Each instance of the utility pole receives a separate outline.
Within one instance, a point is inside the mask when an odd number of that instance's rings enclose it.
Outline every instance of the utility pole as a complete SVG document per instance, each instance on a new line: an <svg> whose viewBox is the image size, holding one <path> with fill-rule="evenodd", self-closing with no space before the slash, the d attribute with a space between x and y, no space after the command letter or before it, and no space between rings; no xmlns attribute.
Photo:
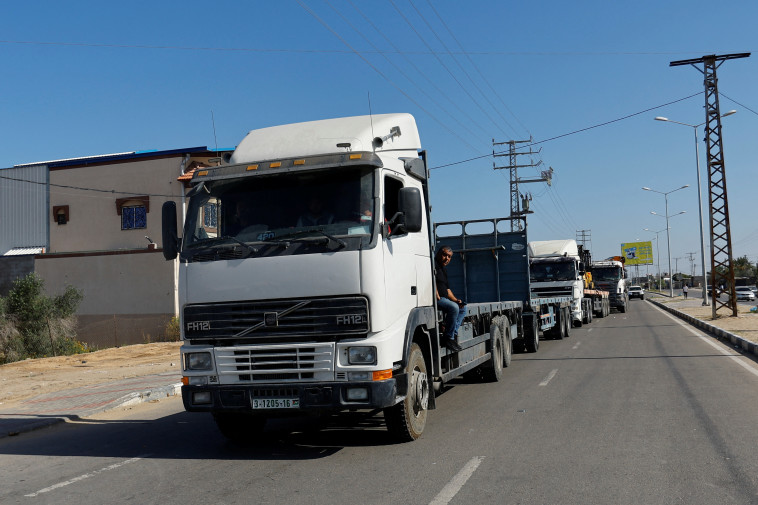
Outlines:
<svg viewBox="0 0 758 505"><path fill-rule="evenodd" d="M591 249L591 230L576 230L576 240L582 245L584 249L588 249L586 245L589 241L590 245L590 251Z"/></svg>
<svg viewBox="0 0 758 505"><path fill-rule="evenodd" d="M518 187L520 183L547 182L550 186L553 172L552 166L548 171L542 171L540 177L535 179L523 179L518 177L518 168L538 167L542 162L518 165L517 156L522 155L532 155L537 154L542 150L535 152L531 151L521 152L517 151L517 144L522 143L530 143L534 140L530 137L530 140L512 140L504 142L496 142L492 138L493 152L493 158L508 156L509 160L509 164L505 166L497 166L493 161L493 169L510 169L510 217L515 218L530 213L529 208L530 195L521 195ZM511 231L522 231L525 222L520 219L511 219ZM494 146L508 145L508 153L495 153Z"/></svg>
<svg viewBox="0 0 758 505"><path fill-rule="evenodd" d="M695 273L694 264L694 257L695 253L693 252L687 252L689 253L685 253L690 264L691 277L695 278L694 277L694 271Z"/></svg>
<svg viewBox="0 0 758 505"><path fill-rule="evenodd" d="M737 317L737 305L734 281L734 274L726 182L723 151L721 117L719 103L716 70L726 60L750 57L750 53L737 53L722 55L709 55L695 59L674 61L670 62L670 66L691 65L704 75L706 120L705 125L705 138L707 149L707 161L709 181L709 206L711 241L711 265L712 317L716 319L720 308L732 309L732 316ZM727 289L729 299L725 302L718 300L717 289L722 285ZM703 64L702 70L697 64Z"/></svg>

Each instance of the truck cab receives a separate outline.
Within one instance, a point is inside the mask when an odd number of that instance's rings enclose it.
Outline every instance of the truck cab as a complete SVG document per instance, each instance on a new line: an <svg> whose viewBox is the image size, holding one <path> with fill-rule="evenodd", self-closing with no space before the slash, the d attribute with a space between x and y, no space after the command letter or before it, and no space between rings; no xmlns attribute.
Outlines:
<svg viewBox="0 0 758 505"><path fill-rule="evenodd" d="M624 265L623 257L615 257L606 260L593 262L591 269L593 280L597 288L609 292L610 305L621 312L627 312L629 298L627 282L627 275Z"/></svg>

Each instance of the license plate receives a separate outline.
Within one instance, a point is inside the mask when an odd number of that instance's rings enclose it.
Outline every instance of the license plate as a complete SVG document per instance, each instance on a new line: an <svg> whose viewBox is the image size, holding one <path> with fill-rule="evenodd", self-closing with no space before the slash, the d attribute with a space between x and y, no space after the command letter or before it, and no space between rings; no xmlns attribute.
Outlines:
<svg viewBox="0 0 758 505"><path fill-rule="evenodd" d="M294 409L299 408L299 399L287 398L252 398L252 409Z"/></svg>

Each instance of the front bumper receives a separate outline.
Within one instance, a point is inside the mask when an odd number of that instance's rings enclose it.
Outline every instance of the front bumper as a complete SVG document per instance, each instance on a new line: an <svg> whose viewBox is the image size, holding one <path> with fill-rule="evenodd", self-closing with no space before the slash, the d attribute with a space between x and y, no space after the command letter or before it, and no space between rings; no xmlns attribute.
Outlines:
<svg viewBox="0 0 758 505"><path fill-rule="evenodd" d="M336 410L385 408L396 404L402 398L397 392L406 382L406 374L401 374L390 379L379 381L342 383L338 382L323 382L282 384L190 386L182 386L182 397L185 410L193 412L236 412L253 411L252 405L254 399L299 399L299 408L255 410L260 414L284 415L311 410ZM347 390L351 388L365 388L368 397L364 400L348 400ZM195 400L199 397L203 397L201 403ZM210 393L210 395L200 395L196 393Z"/></svg>

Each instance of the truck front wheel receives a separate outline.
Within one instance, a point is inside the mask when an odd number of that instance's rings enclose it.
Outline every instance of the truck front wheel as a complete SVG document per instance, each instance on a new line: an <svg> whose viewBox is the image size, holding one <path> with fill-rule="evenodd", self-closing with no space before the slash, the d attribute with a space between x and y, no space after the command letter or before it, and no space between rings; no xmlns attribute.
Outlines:
<svg viewBox="0 0 758 505"><path fill-rule="evenodd" d="M418 344L414 343L411 347L407 366L408 380L408 388L405 398L398 404L384 409L384 415L387 428L390 434L398 440L404 442L416 440L421 436L425 427L427 416L430 391L430 385L427 373L427 369L423 354Z"/></svg>

